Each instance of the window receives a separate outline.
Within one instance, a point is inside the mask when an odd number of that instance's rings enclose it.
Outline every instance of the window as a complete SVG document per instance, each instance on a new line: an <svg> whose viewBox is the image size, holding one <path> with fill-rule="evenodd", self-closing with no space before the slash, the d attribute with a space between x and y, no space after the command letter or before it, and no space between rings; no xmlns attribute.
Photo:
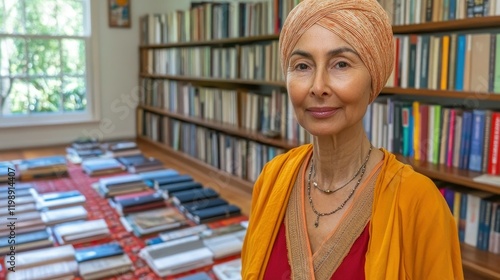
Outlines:
<svg viewBox="0 0 500 280"><path fill-rule="evenodd" d="M0 0L0 126L47 123L89 120L92 116L91 93L89 67L92 63L90 59L90 13L89 0Z"/></svg>

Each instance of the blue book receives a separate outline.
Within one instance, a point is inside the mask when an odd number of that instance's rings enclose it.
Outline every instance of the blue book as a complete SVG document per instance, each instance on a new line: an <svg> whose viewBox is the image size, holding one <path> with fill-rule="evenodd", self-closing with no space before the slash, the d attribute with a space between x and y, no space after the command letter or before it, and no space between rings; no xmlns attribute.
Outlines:
<svg viewBox="0 0 500 280"><path fill-rule="evenodd" d="M466 36L462 34L458 36L457 41L457 48L455 62L456 60L456 67L455 86L455 90L459 91L463 91L464 75L465 62L466 50Z"/></svg>
<svg viewBox="0 0 500 280"><path fill-rule="evenodd" d="M139 175L142 179L143 180L149 180L157 178L171 176L178 175L178 173L176 170L172 169L163 169L159 170L155 170L146 172L139 173Z"/></svg>
<svg viewBox="0 0 500 280"><path fill-rule="evenodd" d="M455 20L456 18L456 0L449 0L449 11L448 20Z"/></svg>
<svg viewBox="0 0 500 280"><path fill-rule="evenodd" d="M469 170L481 172L482 170L482 164L483 150L484 146L483 143L484 139L485 119L485 111L477 109L473 111L472 119L473 118L472 130L470 150Z"/></svg>
<svg viewBox="0 0 500 280"><path fill-rule="evenodd" d="M463 169L467 169L469 165L470 152L471 146L472 123L472 111L466 110L463 111L462 128L462 136L460 154L459 168Z"/></svg>
<svg viewBox="0 0 500 280"><path fill-rule="evenodd" d="M410 138L411 140L410 134L411 136L411 126L410 128L411 123L410 118L411 120L411 106L410 104L406 104L402 106L401 114L401 118L403 137L403 146L402 150L403 152L403 156L408 157L410 156L410 150L412 150L411 143Z"/></svg>
<svg viewBox="0 0 500 280"><path fill-rule="evenodd" d="M231 205L223 205L194 211L186 213L186 216L196 223L198 224L207 222L219 219L231 217L240 214L241 212L240 208L234 205L230 204Z"/></svg>
<svg viewBox="0 0 500 280"><path fill-rule="evenodd" d="M109 257L123 254L124 252L121 246L117 243L106 243L108 244L103 244L75 249L75 258L78 263L82 262L92 260Z"/></svg>
<svg viewBox="0 0 500 280"><path fill-rule="evenodd" d="M459 224L458 226L459 240L460 242L464 242L465 240L466 221L467 213L467 198L468 194L464 192L462 192L460 196L461 200L460 205Z"/></svg>

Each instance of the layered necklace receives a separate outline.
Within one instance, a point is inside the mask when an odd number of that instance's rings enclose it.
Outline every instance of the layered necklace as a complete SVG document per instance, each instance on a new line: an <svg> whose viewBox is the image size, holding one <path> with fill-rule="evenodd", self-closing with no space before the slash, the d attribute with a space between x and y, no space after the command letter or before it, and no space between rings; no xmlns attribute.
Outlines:
<svg viewBox="0 0 500 280"><path fill-rule="evenodd" d="M315 162L311 159L310 169L308 175L307 193L308 197L309 203L313 211L316 215L315 225L316 229L319 225L319 217L331 215L341 210L352 197L359 185L361 181L366 170L367 163L370 157L373 146L371 144L367 156L361 166L354 175L347 183L342 186L338 188L333 190L320 188L316 182L311 182L312 175L316 173L314 163ZM314 206L313 200L311 194L311 184L316 188L322 192L326 194L332 194L345 187L356 178L360 173L360 175L358 180L346 199L336 208L329 212L318 212Z"/></svg>

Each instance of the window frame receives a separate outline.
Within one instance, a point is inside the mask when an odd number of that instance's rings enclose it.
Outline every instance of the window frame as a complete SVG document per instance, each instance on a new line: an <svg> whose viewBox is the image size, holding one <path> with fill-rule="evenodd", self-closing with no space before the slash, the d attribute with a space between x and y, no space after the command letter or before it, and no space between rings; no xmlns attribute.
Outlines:
<svg viewBox="0 0 500 280"><path fill-rule="evenodd" d="M99 76L98 65L98 41L96 35L99 22L97 18L92 16L98 14L98 5L90 0L82 0L83 7L87 14L84 18L84 30L88 30L88 34L81 36L69 36L59 35L55 36L39 35L19 35L5 34L9 36L20 36L30 38L44 38L51 37L55 39L66 39L83 38L86 52L85 57L85 71L86 93L87 105L85 111L45 113L38 113L22 115L9 115L11 116L0 115L0 128L40 126L49 125L60 125L80 123L89 123L98 122L100 118L99 113L99 104L98 95L99 85L98 80Z"/></svg>

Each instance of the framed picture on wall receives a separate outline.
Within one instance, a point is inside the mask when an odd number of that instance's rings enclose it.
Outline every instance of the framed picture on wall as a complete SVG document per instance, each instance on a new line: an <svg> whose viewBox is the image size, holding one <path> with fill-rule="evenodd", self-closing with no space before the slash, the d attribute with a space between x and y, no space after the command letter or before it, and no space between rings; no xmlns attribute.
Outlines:
<svg viewBox="0 0 500 280"><path fill-rule="evenodd" d="M109 26L119 28L131 28L131 7L130 0L108 0L108 12Z"/></svg>

